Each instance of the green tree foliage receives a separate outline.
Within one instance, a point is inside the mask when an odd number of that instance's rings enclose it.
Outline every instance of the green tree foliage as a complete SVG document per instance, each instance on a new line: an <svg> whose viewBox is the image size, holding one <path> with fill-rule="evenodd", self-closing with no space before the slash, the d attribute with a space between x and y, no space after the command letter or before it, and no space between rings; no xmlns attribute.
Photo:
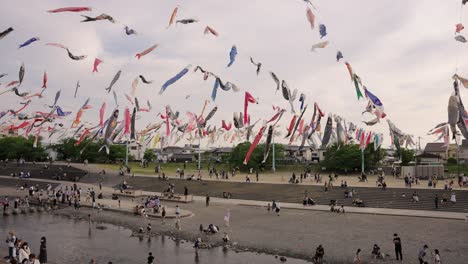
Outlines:
<svg viewBox="0 0 468 264"><path fill-rule="evenodd" d="M323 164L328 170L343 171L351 172L355 170L361 171L361 151L358 144L349 144L340 146L334 145L327 149L325 155L325 159ZM365 169L373 168L378 162L382 157L380 149L375 152L372 142L364 152Z"/></svg>
<svg viewBox="0 0 468 264"><path fill-rule="evenodd" d="M264 144L260 144L255 148L247 165L244 165L243 162L248 151L251 145L251 142L245 142L237 145L232 151L229 158L229 161L232 166L239 167L241 171L246 171L252 168L256 169L257 168L261 169L264 168L271 167L272 161L272 154L273 148L271 147L269 156L266 162L263 165L262 163L266 145ZM284 157L284 149L283 145L275 144L275 158L280 159Z"/></svg>
<svg viewBox="0 0 468 264"><path fill-rule="evenodd" d="M401 161L402 161L401 165L404 166L408 165L410 163L408 162L414 161L414 157L415 155L414 151L409 149L401 148Z"/></svg>
<svg viewBox="0 0 468 264"><path fill-rule="evenodd" d="M147 160L148 161L152 161L156 159L156 155L152 149L146 149L144 153L143 159Z"/></svg>
<svg viewBox="0 0 468 264"><path fill-rule="evenodd" d="M451 157L452 158L448 158L447 161L447 165L457 165L457 160L456 159Z"/></svg>
<svg viewBox="0 0 468 264"><path fill-rule="evenodd" d="M6 137L0 139L0 159L17 159L22 158L28 161L38 161L47 159L47 154L44 149L39 139L36 149L33 146L35 138L31 135L29 138L19 137Z"/></svg>
<svg viewBox="0 0 468 264"><path fill-rule="evenodd" d="M104 149L99 152L99 150L103 144L103 141L93 142L89 139L84 139L77 147L76 144L77 140L72 138L66 138L51 147L57 152L59 160L64 160L69 159L73 161L83 161L86 159L90 162L95 162L102 163L112 161L125 160L126 149L125 145L111 145L109 154L108 156Z"/></svg>

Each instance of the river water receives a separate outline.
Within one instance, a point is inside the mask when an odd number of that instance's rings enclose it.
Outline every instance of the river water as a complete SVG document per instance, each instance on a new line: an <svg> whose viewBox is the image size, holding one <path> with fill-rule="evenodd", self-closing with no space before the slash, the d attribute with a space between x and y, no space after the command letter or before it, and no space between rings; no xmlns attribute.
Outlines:
<svg viewBox="0 0 468 264"><path fill-rule="evenodd" d="M274 256L249 252L239 253L232 251L224 251L220 248L199 250L197 255L190 242L175 241L169 237L165 236L139 238L131 236L131 231L122 227L105 224L88 223L84 221L74 220L64 217L44 213L40 214L0 217L0 253L5 254L8 246L3 242L9 230L14 230L17 237L26 241L30 245L32 253L38 254L40 237L46 236L47 240L48 256L49 263L88 263L91 257L95 258L98 264L107 264L110 260L114 263L145 264L149 252L153 253L158 264L167 263L174 264L202 263L211 264L223 263L230 264L262 264L281 263L279 259L274 258ZM288 258L286 263L293 264L304 264L306 261ZM103 225L105 229L96 229Z"/></svg>

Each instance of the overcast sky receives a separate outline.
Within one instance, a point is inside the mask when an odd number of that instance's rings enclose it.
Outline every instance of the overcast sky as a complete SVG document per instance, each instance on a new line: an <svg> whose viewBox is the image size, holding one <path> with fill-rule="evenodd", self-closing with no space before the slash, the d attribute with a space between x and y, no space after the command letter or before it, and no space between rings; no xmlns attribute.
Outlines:
<svg viewBox="0 0 468 264"><path fill-rule="evenodd" d="M168 104L183 114L187 111L200 112L204 101L210 98L213 81L204 82L200 74L191 72L161 95L157 95L162 84L189 64L198 65L221 76L222 80L234 82L243 91L236 93L219 90L216 102L211 102L209 108L216 105L220 108L211 124L220 127L222 119L232 121L232 112L243 110L244 91L248 91L261 102L250 106L251 120L266 119L273 115L272 103L289 109L287 101L282 98L281 93L275 93L275 85L268 74L271 69L291 86L306 94L310 110L306 114L307 121L311 119L313 102L317 102L325 112L339 115L347 120L364 126L360 121L372 118L360 115L365 105L364 101L357 101L355 91L343 62L336 63L335 55L339 49L369 89L381 99L388 117L404 132L423 137L423 143L435 139L425 134L436 124L447 120L447 100L451 92L451 78L458 63L458 74L468 76L466 44L454 41L454 29L460 18L460 0L434 0L396 1L392 0L314 1L317 24L322 23L327 26L329 46L314 53L310 51L311 46L319 41L318 26L312 31L306 17L306 4L300 0L244 0L232 1L210 0L173 1L151 0L127 1L120 0L86 1L55 0L45 1L7 0L3 1L0 13L0 32L11 26L16 30L0 41L0 73L9 73L7 77L0 79L1 87L12 80L16 80L21 63L26 64L26 76L20 91L40 92L44 70L48 75L48 87L42 100L35 99L29 111L46 109L45 104L52 104L56 91L63 90L58 104L66 111L73 111L72 116L62 122L69 126L82 103L90 96L92 108L83 115L83 121L97 122L99 108L103 101L107 102L106 118L114 106L112 95L105 91L116 72L121 69L122 76L113 89L118 93L121 112L129 105L123 93L130 94L132 80L141 74L155 82L151 85L139 84L136 95L142 104L147 98L153 105L152 113L141 113L136 128L142 128L159 118L156 114ZM169 18L176 4L180 6L177 18L198 18L200 22L188 25L176 24L167 29ZM92 12L49 14L47 10L68 6L91 6ZM67 45L75 55L88 55L87 60L77 61L70 60L64 50L43 45L49 41ZM96 16L102 13L112 15L117 22L113 24L107 21L80 23L81 14ZM2 110L19 107L19 98L10 93L0 96ZM383 121L370 129L384 134L384 146L389 144L387 123ZM239 54L233 66L227 69L230 47L236 44ZM156 43L160 46L151 53L137 60L134 55ZM254 66L248 61L250 56L263 63L262 73L257 77ZM39 37L40 41L22 49L17 46L32 37ZM221 36L203 35L203 29L208 25L217 30ZM91 73L96 56L103 60L98 73ZM134 29L140 34L128 36L124 33L124 24ZM77 99L72 98L77 80L82 84ZM284 124L290 121L290 112L284 116ZM461 98L468 97L463 89Z"/></svg>

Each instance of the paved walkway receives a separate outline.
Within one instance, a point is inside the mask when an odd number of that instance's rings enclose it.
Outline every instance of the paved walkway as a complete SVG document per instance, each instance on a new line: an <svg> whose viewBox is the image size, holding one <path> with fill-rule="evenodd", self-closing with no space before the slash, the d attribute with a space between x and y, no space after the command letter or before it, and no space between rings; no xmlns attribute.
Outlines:
<svg viewBox="0 0 468 264"><path fill-rule="evenodd" d="M350 213L368 214L379 215L406 216L417 217L438 218L442 219L467 220L468 213L444 212L437 211L415 210L395 209L375 208L345 207L346 212ZM260 201L233 199L211 198L211 203L224 204L228 205L231 204L235 205L256 206L264 207L271 201ZM282 209L308 210L325 211L329 211L329 206L324 205L306 206L295 203L285 203L281 202L280 204ZM132 211L137 201L130 199L122 200L121 201L121 207L126 209L128 211ZM38 179L29 179L30 181L56 183L69 186L73 183L52 180ZM98 200L99 202L104 201L109 208L118 209L118 202L110 199L106 199L104 200ZM78 183L78 186L85 190L88 188L92 188L99 189L96 185L82 183ZM103 187L103 194L110 196L114 191L111 187ZM205 201L205 197L199 196L195 196L192 198L196 201ZM160 195L160 193L144 191L143 195ZM10 176L0 176L0 179L12 179Z"/></svg>
<svg viewBox="0 0 468 264"><path fill-rule="evenodd" d="M346 181L349 187L376 187L377 175L368 175L368 182L360 182L357 174L350 174L348 175L340 175L338 179L334 184L340 184L342 180ZM277 172L279 173L261 173L259 176L259 183L280 184L286 184L293 173ZM213 175L211 178L206 171L202 171L202 176L203 180L208 181L235 182L245 182L247 173L240 173L233 177L229 175L229 179L218 179ZM404 178L396 178L390 175L386 175L385 180L387 184L387 188L405 188ZM100 164L89 164L85 166L79 163L72 163L71 166L75 168L85 170L94 173L99 173L103 168L98 165ZM418 185L413 184L412 189L444 189L445 181L439 180L435 188L428 186L428 180L421 180ZM316 183L313 179L313 173L312 175L312 179L305 179L298 185L306 185L323 186L325 181L328 181L328 173L322 173L322 182ZM454 179L453 190L468 190L468 188L460 188L457 183L457 179ZM157 175L145 174L135 174L136 177L157 177ZM186 176L193 174L197 175L197 171L186 171ZM249 179L253 182L256 182L255 174L251 174ZM117 174L117 171L111 171L107 168L105 168L107 173ZM171 179L180 179L176 175L167 175ZM300 172L295 172L297 178L300 178ZM66 163L60 163L58 162L54 164L66 165Z"/></svg>

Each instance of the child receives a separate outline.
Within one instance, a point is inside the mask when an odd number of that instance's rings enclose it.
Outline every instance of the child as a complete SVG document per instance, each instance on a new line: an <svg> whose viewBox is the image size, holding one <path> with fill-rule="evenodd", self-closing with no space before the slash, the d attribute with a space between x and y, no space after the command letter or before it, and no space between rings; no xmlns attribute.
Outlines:
<svg viewBox="0 0 468 264"><path fill-rule="evenodd" d="M153 257L152 252L149 252L148 256L147 261L148 264L153 264L154 262L154 255Z"/></svg>

